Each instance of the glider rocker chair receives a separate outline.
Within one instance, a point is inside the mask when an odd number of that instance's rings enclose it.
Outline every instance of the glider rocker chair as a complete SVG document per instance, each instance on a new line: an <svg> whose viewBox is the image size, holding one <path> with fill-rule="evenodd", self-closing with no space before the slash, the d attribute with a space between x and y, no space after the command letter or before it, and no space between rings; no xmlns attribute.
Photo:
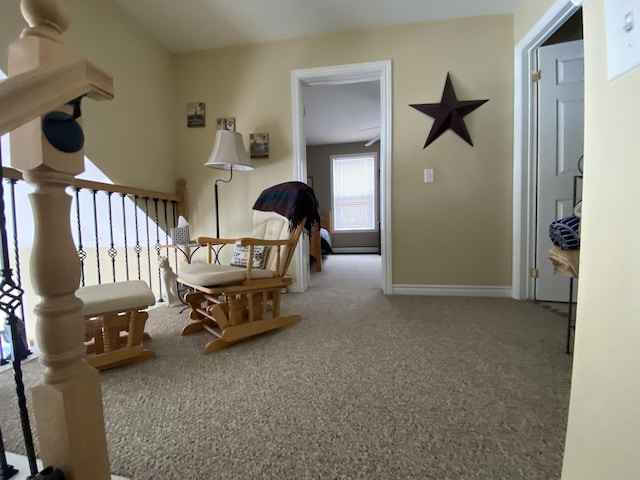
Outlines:
<svg viewBox="0 0 640 480"><path fill-rule="evenodd" d="M280 316L280 303L282 290L291 284L293 279L286 275L302 230L309 230L313 222L318 222L317 201L312 189L300 182L288 182L264 190L254 206L252 237L229 239L198 237L197 242L207 247L207 263L191 263L178 270L178 281L193 290L184 297L191 308L190 317L193 322L183 328L182 335L187 335L204 329L216 337L204 347L203 354L212 353L250 337L296 323L302 318L299 314ZM217 253L224 244L233 246L234 250L230 266L217 264Z"/></svg>

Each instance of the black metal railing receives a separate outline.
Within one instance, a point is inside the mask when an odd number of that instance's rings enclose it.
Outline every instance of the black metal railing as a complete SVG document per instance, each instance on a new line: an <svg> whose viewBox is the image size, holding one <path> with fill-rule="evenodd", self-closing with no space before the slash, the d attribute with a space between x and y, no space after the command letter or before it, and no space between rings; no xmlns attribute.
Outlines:
<svg viewBox="0 0 640 480"><path fill-rule="evenodd" d="M18 411L31 475L36 475L37 469L35 450L28 411L22 372L21 364L31 353L27 345L27 340L24 313L23 295L24 291L21 284L19 265L19 254L15 258L15 262L18 266L16 275L14 275L9 254L9 244L7 232L6 211L3 185L0 181L0 259L2 275L0 281L0 310L4 313L5 319L2 330L4 334L6 326L9 330L9 337L11 349L5 353L4 345L0 344L1 360L6 363L7 357L11 358L18 402ZM0 473L3 478L9 478L18 472L15 468L7 463L3 440L0 433ZM17 222L15 204L14 189L11 187L12 207L12 225L14 229ZM14 246L18 236L14 235Z"/></svg>
<svg viewBox="0 0 640 480"><path fill-rule="evenodd" d="M133 279L144 280L155 293L159 302L163 301L163 287L161 274L157 263L158 255L172 257L172 263L177 267L176 251L166 246L171 244L170 229L177 224L179 214L183 214L182 196L84 180L75 180L69 191L72 198L72 213L71 218L72 234L77 248L81 271L80 286L122 281ZM14 259L12 265L19 278L27 271L33 233L31 208L27 198L29 188L22 179L20 172L4 166L2 175L9 187L5 192L5 201L11 208L12 222L7 225L7 233L14 243L8 247Z"/></svg>

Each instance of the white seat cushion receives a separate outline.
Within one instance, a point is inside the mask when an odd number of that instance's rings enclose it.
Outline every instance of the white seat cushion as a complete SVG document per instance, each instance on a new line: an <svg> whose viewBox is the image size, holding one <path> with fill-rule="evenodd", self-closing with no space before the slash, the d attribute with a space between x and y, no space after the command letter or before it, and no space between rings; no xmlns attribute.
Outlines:
<svg viewBox="0 0 640 480"><path fill-rule="evenodd" d="M246 268L227 265L220 265L204 263L194 263L185 265L179 269L178 274L179 279L191 285L198 285L207 287L219 285L223 285L241 282L246 279ZM273 278L274 272L270 270L258 269L252 269L251 274L251 279Z"/></svg>
<svg viewBox="0 0 640 480"><path fill-rule="evenodd" d="M89 286L81 287L76 291L76 296L83 301L84 304L81 310L82 316L87 316L110 312L124 311L136 308L150 306L155 304L155 296L144 281L127 281Z"/></svg>

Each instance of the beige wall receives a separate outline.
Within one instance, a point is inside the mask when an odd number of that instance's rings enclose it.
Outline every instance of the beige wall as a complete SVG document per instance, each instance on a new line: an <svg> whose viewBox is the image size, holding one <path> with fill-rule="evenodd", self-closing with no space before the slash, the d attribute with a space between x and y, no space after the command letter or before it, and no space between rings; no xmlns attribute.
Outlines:
<svg viewBox="0 0 640 480"><path fill-rule="evenodd" d="M584 4L585 68L585 153L581 260L577 326L569 419L563 476L564 480L637 479L640 471L640 383L637 379L640 362L640 303L638 274L640 270L640 255L636 247L640 244L640 219L637 206L638 180L640 176L640 158L637 147L640 68L612 81L607 80L604 0L590 0Z"/></svg>
<svg viewBox="0 0 640 480"><path fill-rule="evenodd" d="M176 60L177 86L175 97L179 108L192 101L207 102L207 127L198 129L185 127L184 115L178 116L175 125L180 153L179 172L186 177L190 188L191 221L196 233L214 232L212 187L215 178L224 177L224 173L203 168L212 147L216 116L236 116L237 129L247 137L250 132L270 132L271 158L257 162L255 171L235 175L233 182L221 187L221 236L228 236L250 231L250 208L260 191L269 186L292 178L290 71L296 69L392 59L393 90L392 223L393 284L511 285L511 206L513 85L513 25L511 16L495 16L418 24L208 51L179 55ZM465 118L475 146L471 147L450 131L426 149L421 149L432 124L432 119L409 107L411 103L439 102L448 70L452 76L457 95L462 100L487 98L491 101ZM435 168L436 183L425 185L422 181L422 169ZM416 263L417 251L423 260Z"/></svg>
<svg viewBox="0 0 640 480"><path fill-rule="evenodd" d="M523 0L517 10L514 16L514 28L515 44L517 44L531 29L536 23L557 0Z"/></svg>
<svg viewBox="0 0 640 480"><path fill-rule="evenodd" d="M640 243L640 223L636 207L636 185L640 172L636 143L638 126L636 106L640 103L640 68L610 82L607 78L604 0L589 0L583 5L585 54L585 164L584 169L582 235L576 335L573 359L573 375L562 479L566 480L637 479L640 468L638 449L640 442L640 384L637 380L640 361L640 306L637 275L640 270L640 256L634 246ZM516 40L525 35L554 1L524 0L515 16Z"/></svg>
<svg viewBox="0 0 640 480"><path fill-rule="evenodd" d="M26 24L21 15L18 1L5 1L0 4L0 68L7 74L8 58L8 47L9 43L18 37L22 29Z"/></svg>
<svg viewBox="0 0 640 480"><path fill-rule="evenodd" d="M172 56L131 21L114 3L97 0L59 0L60 4L71 17L71 26L63 38L74 53L85 56L114 77L115 99L109 102L82 101L85 137L85 154L115 183L170 192L174 190L176 168L171 119L175 116L171 99L173 88L173 67ZM19 1L3 1L0 10L0 68L7 72L7 48L26 24L19 13Z"/></svg>
<svg viewBox="0 0 640 480"><path fill-rule="evenodd" d="M484 17L363 31L194 53L173 57L143 34L110 2L66 0L60 1L72 15L72 26L65 39L75 52L86 55L116 77L116 100L105 103L84 102L87 154L114 182L171 191L175 176L186 176L190 193L191 223L195 234L213 233L213 180L226 174L203 168L212 147L216 116L236 116L238 129L247 139L250 132L270 132L271 157L257 162L254 172L238 172L230 184L221 184L221 236L245 235L251 228L250 206L263 188L292 178L290 72L294 69L391 59L393 63L393 154L392 159L393 265L392 280L394 284L508 285L510 281L511 238L512 58L513 29L511 16ZM449 131L426 150L421 149L433 120L407 106L411 103L436 102L440 99L447 70L451 72L459 99L487 98L491 101L465 119L476 146L472 148ZM207 127L186 128L185 105L192 100L207 103ZM16 5L10 4L6 18L15 17L1 33L4 47L17 35L19 18ZM436 170L436 183L426 186L422 182L422 169L429 167ZM416 250L435 253L420 263L413 257Z"/></svg>

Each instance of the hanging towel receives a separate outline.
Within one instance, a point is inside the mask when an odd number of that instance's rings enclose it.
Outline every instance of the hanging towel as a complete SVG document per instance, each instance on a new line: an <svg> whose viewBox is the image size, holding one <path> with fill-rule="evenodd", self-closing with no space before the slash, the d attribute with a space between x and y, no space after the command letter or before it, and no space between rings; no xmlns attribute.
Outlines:
<svg viewBox="0 0 640 480"><path fill-rule="evenodd" d="M580 250L578 249L568 251L560 249L559 247L552 247L548 252L548 257L552 263L554 268L554 274L577 278L579 273L579 258Z"/></svg>

